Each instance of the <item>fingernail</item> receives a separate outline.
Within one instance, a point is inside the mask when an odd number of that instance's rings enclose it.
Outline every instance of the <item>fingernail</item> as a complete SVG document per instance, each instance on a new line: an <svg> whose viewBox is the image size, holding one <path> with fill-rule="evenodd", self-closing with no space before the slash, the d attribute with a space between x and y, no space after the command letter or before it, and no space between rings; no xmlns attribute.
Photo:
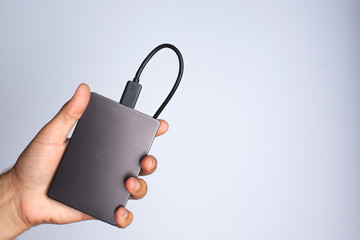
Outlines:
<svg viewBox="0 0 360 240"><path fill-rule="evenodd" d="M138 191L140 189L140 185L139 181L135 180L137 179L132 179L133 183L132 189L135 191Z"/></svg>
<svg viewBox="0 0 360 240"><path fill-rule="evenodd" d="M155 163L156 165L155 161L154 157L153 159L152 157L152 165L151 170L155 168Z"/></svg>
<svg viewBox="0 0 360 240"><path fill-rule="evenodd" d="M128 213L126 209L122 207L122 208L119 209L120 216L123 218L126 218L128 215Z"/></svg>

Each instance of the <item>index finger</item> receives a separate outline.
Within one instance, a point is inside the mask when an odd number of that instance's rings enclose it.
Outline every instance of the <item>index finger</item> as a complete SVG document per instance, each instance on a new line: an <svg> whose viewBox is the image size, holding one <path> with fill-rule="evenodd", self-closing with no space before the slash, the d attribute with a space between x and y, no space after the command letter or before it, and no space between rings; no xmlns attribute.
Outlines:
<svg viewBox="0 0 360 240"><path fill-rule="evenodd" d="M156 136L159 136L167 132L168 128L169 128L169 124L164 120L160 119L159 122L160 120L160 126L157 132Z"/></svg>

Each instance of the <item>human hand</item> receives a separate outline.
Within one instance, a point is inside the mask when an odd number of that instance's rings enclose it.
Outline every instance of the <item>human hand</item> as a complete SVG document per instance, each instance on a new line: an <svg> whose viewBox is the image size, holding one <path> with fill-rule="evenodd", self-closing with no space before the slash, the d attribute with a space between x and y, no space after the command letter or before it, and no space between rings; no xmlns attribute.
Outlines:
<svg viewBox="0 0 360 240"><path fill-rule="evenodd" d="M85 84L81 84L78 88L73 97L66 103L55 117L47 124L40 131L21 154L13 168L6 173L0 176L0 239L12 239L22 232L34 226L44 223L48 223L63 224L92 219L92 217L49 198L46 195L57 167L63 155L69 141L67 137L70 131L84 111L88 103L90 96L90 88ZM139 178L131 177L125 183L125 187L129 191L131 199L139 199L145 196L147 189L147 185L145 181ZM115 218L120 228L125 228L132 222L133 216L131 212L122 207L115 212ZM155 157L148 155L141 162L141 170L140 175L144 176L152 173L156 170L157 162ZM157 133L158 136L166 132L168 128L168 124L164 120L160 120L160 127Z"/></svg>

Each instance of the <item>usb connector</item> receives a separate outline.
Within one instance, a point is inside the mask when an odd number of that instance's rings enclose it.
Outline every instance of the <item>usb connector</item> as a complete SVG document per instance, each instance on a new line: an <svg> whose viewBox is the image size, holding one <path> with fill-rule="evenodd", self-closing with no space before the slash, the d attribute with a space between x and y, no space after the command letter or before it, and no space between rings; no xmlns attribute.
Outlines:
<svg viewBox="0 0 360 240"><path fill-rule="evenodd" d="M133 81L128 81L123 92L122 96L120 100L120 104L121 104L128 107L133 108L135 107L137 100L141 91L142 86L140 84Z"/></svg>

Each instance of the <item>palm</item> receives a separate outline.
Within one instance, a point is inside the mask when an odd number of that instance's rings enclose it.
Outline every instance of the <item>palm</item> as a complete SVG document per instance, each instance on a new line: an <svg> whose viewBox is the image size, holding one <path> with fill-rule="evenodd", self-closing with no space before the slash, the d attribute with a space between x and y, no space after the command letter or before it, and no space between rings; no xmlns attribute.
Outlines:
<svg viewBox="0 0 360 240"><path fill-rule="evenodd" d="M13 169L14 175L16 176L13 182L18 191L19 210L22 217L25 222L30 225L35 225L43 223L67 223L90 219L89 216L76 210L59 203L47 197L47 192L54 174L68 143L67 136L73 126L82 114L86 107L90 97L90 90L86 84L81 84L72 99L66 103L60 111L37 135L22 153Z"/></svg>
<svg viewBox="0 0 360 240"><path fill-rule="evenodd" d="M61 204L48 198L46 194L57 167L66 148L68 140L61 143L51 143L47 142L46 135L43 131L34 139L21 155L14 169L17 178L16 185L21 186L20 211L26 222L36 225L42 223L67 223L90 219L89 216L76 210Z"/></svg>

